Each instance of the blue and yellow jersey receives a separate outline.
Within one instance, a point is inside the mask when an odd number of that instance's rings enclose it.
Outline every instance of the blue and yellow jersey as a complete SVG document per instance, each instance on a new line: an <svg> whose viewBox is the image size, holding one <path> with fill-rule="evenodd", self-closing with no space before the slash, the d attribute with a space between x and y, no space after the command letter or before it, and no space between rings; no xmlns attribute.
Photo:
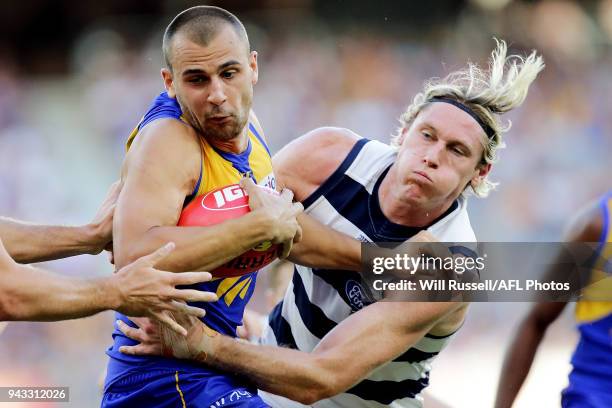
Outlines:
<svg viewBox="0 0 612 408"><path fill-rule="evenodd" d="M275 180L272 169L271 157L267 146L263 138L263 133L255 117L252 114L248 126L249 139L247 148L243 153L235 154L220 151L201 137L202 163L200 177L194 190L186 200L185 205L193 198L218 188L237 183L247 174L259 184L275 189ZM257 271L243 276L217 279L194 286L200 290L218 293L219 301L211 303L197 303L193 305L206 309L207 313L202 320L210 327L226 335L236 336L236 327L241 325L245 307L253 293L256 281ZM121 346L135 343L123 335L116 327L113 335L114 343L107 353L111 358L106 383L107 385L127 371L138 370L145 367L180 369L184 370L195 369L202 371L202 367L183 361L153 357L142 357L126 356L118 351ZM184 121L181 109L175 98L170 98L165 92L157 97L138 125L132 132L127 141L127 149L143 127L155 120L168 118ZM127 317L117 313L117 318L131 324Z"/></svg>
<svg viewBox="0 0 612 408"><path fill-rule="evenodd" d="M612 255L612 229L610 225L610 217L612 213L612 190L599 201L604 221L597 256L593 265L590 283L583 291L580 300L576 303L575 316L580 334L580 339L572 359L573 370L570 376L570 383L577 386L593 389L606 389L612 395L612 301L610 301L612 294L612 269L611 265Z"/></svg>

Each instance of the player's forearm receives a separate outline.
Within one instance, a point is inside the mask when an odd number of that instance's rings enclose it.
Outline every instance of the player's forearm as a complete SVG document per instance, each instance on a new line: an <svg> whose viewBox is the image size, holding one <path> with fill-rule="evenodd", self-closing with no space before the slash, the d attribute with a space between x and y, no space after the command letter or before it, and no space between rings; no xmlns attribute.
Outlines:
<svg viewBox="0 0 612 408"><path fill-rule="evenodd" d="M302 230L302 241L294 246L289 257L292 262L306 266L331 269L338 269L359 271L361 262L361 243L347 235L334 230L322 224L307 214L303 214L298 217Z"/></svg>
<svg viewBox="0 0 612 408"><path fill-rule="evenodd" d="M0 235L8 252L17 262L24 263L38 262L95 252L98 243L93 241L95 236L88 226L74 227L55 226L37 225L0 217Z"/></svg>
<svg viewBox="0 0 612 408"><path fill-rule="evenodd" d="M540 328L534 318L529 318L522 323L507 353L503 364L501 376L498 385L495 408L511 408L530 369L537 349L545 333L545 329Z"/></svg>
<svg viewBox="0 0 612 408"><path fill-rule="evenodd" d="M70 278L25 265L20 265L9 271L3 271L2 282L0 286L0 320L54 321L84 317L109 309L113 309L119 307L119 298L118 291L113 282L112 278L88 279L82 279Z"/></svg>
<svg viewBox="0 0 612 408"><path fill-rule="evenodd" d="M190 271L210 271L220 266L264 241L271 239L270 222L258 212L254 211L238 219L229 220L217 225L206 227L157 227L150 229L138 242L122 244L116 241L115 256L117 266L121 267L169 242L176 243L176 249L166 258L157 265L160 269L177 272Z"/></svg>
<svg viewBox="0 0 612 408"><path fill-rule="evenodd" d="M336 379L339 375L324 368L325 364L320 364L316 355L286 348L256 345L241 342L226 336L218 336L213 339L214 352L208 355L200 354L198 360L207 365L243 376L256 385L260 389L275 394L306 404L311 404L319 400L336 394L341 391L335 388Z"/></svg>

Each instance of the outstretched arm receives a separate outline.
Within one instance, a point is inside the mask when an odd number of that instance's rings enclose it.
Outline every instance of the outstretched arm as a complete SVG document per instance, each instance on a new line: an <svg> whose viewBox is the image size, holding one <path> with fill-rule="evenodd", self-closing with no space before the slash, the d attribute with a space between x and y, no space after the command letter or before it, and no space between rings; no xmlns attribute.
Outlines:
<svg viewBox="0 0 612 408"><path fill-rule="evenodd" d="M203 310L185 305L183 301L216 301L215 293L176 289L175 285L186 285L208 281L212 277L207 273L195 272L178 274L154 269L154 265L168 255L174 248L174 244L169 244L127 266L109 277L94 279L71 278L29 266L17 264L11 259L0 240L0 321L9 320L50 321L71 319L89 316L108 309L114 309L131 316L149 316L160 320L179 333L187 332L167 316L166 312L185 313L195 316L202 316Z"/></svg>
<svg viewBox="0 0 612 408"><path fill-rule="evenodd" d="M170 335L162 329L160 337L151 336L151 328L137 330L119 322L121 330L129 337L141 342L138 346L122 347L121 351L127 354L159 354L168 352L178 358L192 359L216 368L245 376L260 389L306 404L310 404L345 391L365 378L375 369L399 356L440 323L454 315L452 332L460 325L465 309L462 303L386 302L379 302L366 307L343 321L325 336L315 349L310 353L279 347L257 345L245 343L212 331L195 319L183 324L189 327L189 334L185 339Z"/></svg>
<svg viewBox="0 0 612 408"><path fill-rule="evenodd" d="M524 381L528 374L537 350L550 324L555 321L565 307L566 303L560 302L536 303L521 323L512 340L506 353L498 386L495 407L500 408L510 408L514 402ZM565 242L595 242L599 239L602 228L602 213L596 205L590 205L577 216L569 225L565 234ZM561 261L552 264L561 264Z"/></svg>
<svg viewBox="0 0 612 408"><path fill-rule="evenodd" d="M331 269L337 269L359 271L361 263L361 242L354 239L349 236L324 225L314 218L307 214L301 214L298 218L302 231L302 240L295 245L288 259L293 262L304 266Z"/></svg>
<svg viewBox="0 0 612 408"><path fill-rule="evenodd" d="M120 183L116 182L111 187L105 200L91 223L83 226L62 226L40 225L19 221L4 217L0 217L0 237L3 241L6 249L13 259L21 263L39 262L85 254L99 254L111 240L113 215L115 204L121 188Z"/></svg>
<svg viewBox="0 0 612 408"><path fill-rule="evenodd" d="M537 303L521 323L507 351L502 368L502 374L499 381L495 406L497 408L510 408L514 402L522 385L530 370L536 352L549 325L560 315L566 304L561 302Z"/></svg>

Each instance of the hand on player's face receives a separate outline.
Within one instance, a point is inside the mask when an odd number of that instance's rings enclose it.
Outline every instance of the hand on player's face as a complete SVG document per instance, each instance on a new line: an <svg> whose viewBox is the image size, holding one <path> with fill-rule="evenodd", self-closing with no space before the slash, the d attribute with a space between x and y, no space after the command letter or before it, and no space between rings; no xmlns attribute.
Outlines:
<svg viewBox="0 0 612 408"><path fill-rule="evenodd" d="M122 181L117 181L112 184L106 196L94 218L88 226L93 233L92 236L92 247L90 253L95 254L100 253L103 249L112 248L112 229L114 212L117 200L119 196L122 186Z"/></svg>
<svg viewBox="0 0 612 408"><path fill-rule="evenodd" d="M301 203L297 202L293 203L293 192L288 189L283 189L280 195L272 194L265 189L258 186L249 178L244 178L240 183L241 187L249 194L249 205L252 211L259 211L266 214L272 225L273 243L283 245L283 252L280 257L284 258L288 256L292 248L292 244L300 241L302 232L301 228L296 217L303 212L303 207Z"/></svg>
<svg viewBox="0 0 612 408"><path fill-rule="evenodd" d="M174 248L174 244L170 243L151 254L142 257L121 269L112 277L120 295L120 305L117 310L122 313L129 316L143 316L155 318L183 336L188 332L181 326L173 316L180 317L184 315L189 316L202 317L206 313L203 309L190 306L183 302L213 302L218 300L217 294L210 292L205 292L192 289L177 289L176 286L183 285L191 285L208 281L213 277L207 272L190 272L174 273L157 270L153 267L169 254Z"/></svg>

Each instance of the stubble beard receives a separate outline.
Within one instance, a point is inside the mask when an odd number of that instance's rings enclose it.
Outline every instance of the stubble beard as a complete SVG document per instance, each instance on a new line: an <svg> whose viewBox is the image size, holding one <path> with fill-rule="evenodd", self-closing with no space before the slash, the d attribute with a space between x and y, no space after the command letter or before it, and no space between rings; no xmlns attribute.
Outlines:
<svg viewBox="0 0 612 408"><path fill-rule="evenodd" d="M211 139L225 142L230 141L236 138L241 134L243 130L246 125L246 119L237 117L233 115L231 117L231 121L220 126L210 125L206 125L206 120L202 128L202 134L207 138Z"/></svg>

